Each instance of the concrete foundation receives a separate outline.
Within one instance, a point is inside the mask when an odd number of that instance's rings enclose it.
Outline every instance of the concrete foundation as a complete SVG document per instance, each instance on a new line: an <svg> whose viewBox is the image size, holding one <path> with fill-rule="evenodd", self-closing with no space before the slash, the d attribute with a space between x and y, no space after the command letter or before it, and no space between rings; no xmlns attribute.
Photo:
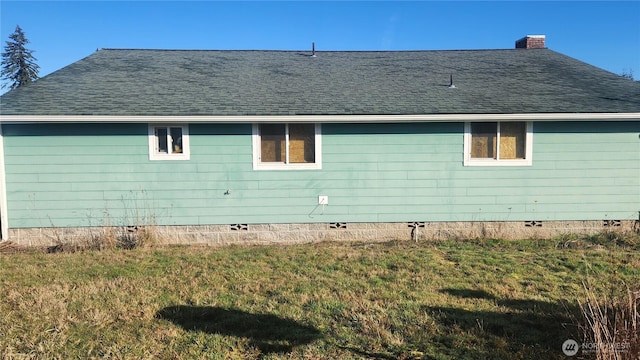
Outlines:
<svg viewBox="0 0 640 360"><path fill-rule="evenodd" d="M549 239L565 234L592 235L607 231L623 232L632 231L640 231L640 222L631 220L605 220L607 221L493 222L414 222L392 223L314 223L292 224L246 224L183 226L106 227L48 228L9 229L9 240L20 245L37 246L47 246L63 244L83 244L126 240L154 242L160 244L194 244L207 245L256 244L289 244L328 241L388 241L393 240L422 241L452 239L496 238L509 239Z"/></svg>

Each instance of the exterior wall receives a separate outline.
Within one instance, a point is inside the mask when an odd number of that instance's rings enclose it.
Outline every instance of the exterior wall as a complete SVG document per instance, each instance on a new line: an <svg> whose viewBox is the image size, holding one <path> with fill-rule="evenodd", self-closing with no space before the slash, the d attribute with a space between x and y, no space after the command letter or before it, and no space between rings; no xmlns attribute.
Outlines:
<svg viewBox="0 0 640 360"><path fill-rule="evenodd" d="M191 161L149 161L146 124L45 124L3 125L9 225L11 229L24 228L120 226L148 224L171 225L352 223L461 222L608 220L636 220L640 209L640 122L534 122L533 167L463 167L463 123L355 124L323 124L322 170L256 171L252 170L251 124L190 124ZM329 195L329 206L318 205L318 195Z"/></svg>
<svg viewBox="0 0 640 360"><path fill-rule="evenodd" d="M341 170L333 176L351 177L348 186L323 189L329 200L331 213L342 211L348 222L351 217L364 221L407 221L493 221L637 219L640 208L640 159L639 122L617 123L558 123L543 122L533 124L533 167L463 167L463 124L421 124L389 125L385 128L378 125L360 126L357 130L336 126L325 130L334 135L325 139L325 171Z"/></svg>

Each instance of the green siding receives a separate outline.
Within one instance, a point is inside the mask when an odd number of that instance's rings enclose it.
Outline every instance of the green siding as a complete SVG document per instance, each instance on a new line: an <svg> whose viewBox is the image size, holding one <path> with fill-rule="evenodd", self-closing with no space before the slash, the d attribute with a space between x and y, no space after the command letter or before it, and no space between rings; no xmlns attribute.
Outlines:
<svg viewBox="0 0 640 360"><path fill-rule="evenodd" d="M640 122L543 122L534 124L533 167L463 167L463 123L387 124L323 124L322 170L276 171L254 171L252 167L251 128L249 124L190 124L191 161L150 161L148 155L147 124L73 124L3 125L9 219L9 227L87 226L149 223L190 225L252 223L441 221L637 219L640 209ZM329 195L329 206L317 206L317 195Z"/></svg>

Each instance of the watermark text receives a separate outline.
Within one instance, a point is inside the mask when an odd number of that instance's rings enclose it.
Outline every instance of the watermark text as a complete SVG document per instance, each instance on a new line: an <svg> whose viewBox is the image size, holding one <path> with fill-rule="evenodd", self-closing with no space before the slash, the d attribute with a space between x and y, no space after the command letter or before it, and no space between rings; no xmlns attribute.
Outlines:
<svg viewBox="0 0 640 360"><path fill-rule="evenodd" d="M570 356L576 355L580 350L582 354L605 353L627 353L630 349L630 342L613 342L609 343L599 342L589 342L579 343L571 338L562 343L562 350L565 355Z"/></svg>

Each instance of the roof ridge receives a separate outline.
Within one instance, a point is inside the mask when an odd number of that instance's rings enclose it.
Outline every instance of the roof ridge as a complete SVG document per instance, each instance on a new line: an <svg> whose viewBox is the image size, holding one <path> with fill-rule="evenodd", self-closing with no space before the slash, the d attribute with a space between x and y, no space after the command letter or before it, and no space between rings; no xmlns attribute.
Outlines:
<svg viewBox="0 0 640 360"><path fill-rule="evenodd" d="M155 51L178 52L309 52L309 49L291 49L287 50L283 49L171 49L149 48L100 48L96 51ZM399 53L422 52L451 52L494 51L505 51L522 50L520 49L503 48L501 49L413 49L391 50L315 50L316 53L388 53ZM527 49L530 50L550 50L546 48L541 49Z"/></svg>

